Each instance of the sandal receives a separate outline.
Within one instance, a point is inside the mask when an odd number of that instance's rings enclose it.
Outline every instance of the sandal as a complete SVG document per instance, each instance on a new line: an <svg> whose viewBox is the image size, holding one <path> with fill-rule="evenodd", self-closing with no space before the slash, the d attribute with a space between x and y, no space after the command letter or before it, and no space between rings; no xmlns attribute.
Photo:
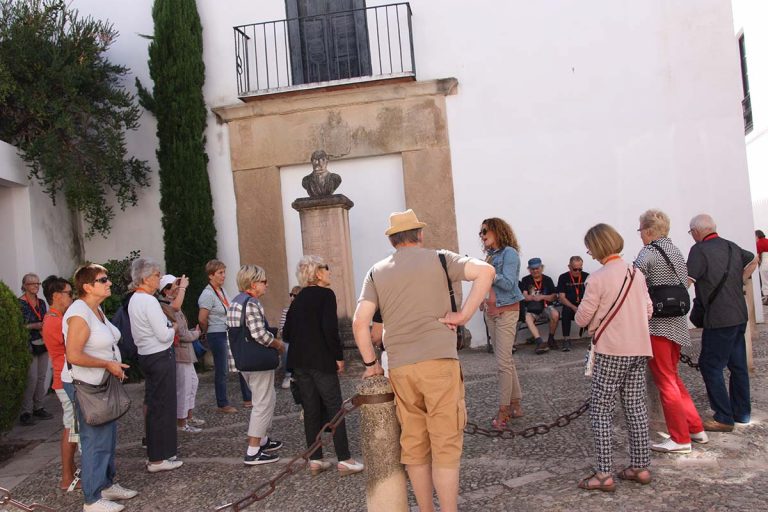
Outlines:
<svg viewBox="0 0 768 512"><path fill-rule="evenodd" d="M312 460L309 464L309 468L312 476L316 476L325 471L326 471L332 467L332 465L330 462L322 460Z"/></svg>
<svg viewBox="0 0 768 512"><path fill-rule="evenodd" d="M646 485L650 484L652 479L650 471L646 468L637 468L627 467L618 473L617 475L619 479L638 482L642 485Z"/></svg>
<svg viewBox="0 0 768 512"><path fill-rule="evenodd" d="M513 419L523 417L524 415L521 404L521 400L512 400L510 404L510 419Z"/></svg>
<svg viewBox="0 0 768 512"><path fill-rule="evenodd" d="M510 417L510 410L509 406L500 406L496 417L492 419L491 424L493 429L498 430L504 430L507 428Z"/></svg>
<svg viewBox="0 0 768 512"><path fill-rule="evenodd" d="M613 477L609 474L602 478L598 476L596 472L593 473L579 482L578 487L581 489L591 491L598 490L604 492L615 492L615 484L613 481L609 484L605 483ZM597 486L590 484L590 482L594 477L598 482Z"/></svg>

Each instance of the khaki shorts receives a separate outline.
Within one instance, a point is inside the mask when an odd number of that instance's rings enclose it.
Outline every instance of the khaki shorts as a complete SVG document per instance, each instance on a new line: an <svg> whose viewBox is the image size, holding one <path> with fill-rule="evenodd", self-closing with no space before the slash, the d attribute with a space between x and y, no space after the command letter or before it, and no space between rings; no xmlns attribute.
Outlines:
<svg viewBox="0 0 768 512"><path fill-rule="evenodd" d="M57 396L61 403L63 411L63 425L65 429L72 429L74 421L74 412L73 405L71 401L66 393L64 389L56 389L55 392Z"/></svg>
<svg viewBox="0 0 768 512"><path fill-rule="evenodd" d="M431 464L436 467L459 468L463 445L463 431L467 421L464 384L459 361L455 359L436 359L403 366L389 370L389 378L396 397L396 409L398 420L401 426L401 463L408 465Z"/></svg>

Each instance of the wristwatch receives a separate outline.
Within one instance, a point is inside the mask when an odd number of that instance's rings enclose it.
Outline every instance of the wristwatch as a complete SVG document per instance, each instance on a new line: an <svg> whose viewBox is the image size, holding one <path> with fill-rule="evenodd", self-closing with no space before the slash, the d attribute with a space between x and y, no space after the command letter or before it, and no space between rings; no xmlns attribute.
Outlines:
<svg viewBox="0 0 768 512"><path fill-rule="evenodd" d="M377 359L375 358L372 362L368 363L368 362L363 361L363 365L366 367L371 367L375 365L377 363Z"/></svg>

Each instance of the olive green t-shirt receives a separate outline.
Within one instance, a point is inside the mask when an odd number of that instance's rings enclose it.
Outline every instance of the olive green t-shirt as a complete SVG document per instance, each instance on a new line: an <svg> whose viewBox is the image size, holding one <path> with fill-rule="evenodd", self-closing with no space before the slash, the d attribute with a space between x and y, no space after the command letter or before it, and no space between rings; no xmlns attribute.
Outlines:
<svg viewBox="0 0 768 512"><path fill-rule="evenodd" d="M457 359L456 342L456 333L437 320L451 311L451 306L446 276L436 250L417 247L401 247L393 254L375 264L368 273L364 282L359 300L374 302L380 311L385 331L385 341L390 369L427 360L446 358ZM463 256L445 250L448 271L455 292L460 293L460 281L465 280L465 265L471 258ZM458 295L457 307L462 307Z"/></svg>

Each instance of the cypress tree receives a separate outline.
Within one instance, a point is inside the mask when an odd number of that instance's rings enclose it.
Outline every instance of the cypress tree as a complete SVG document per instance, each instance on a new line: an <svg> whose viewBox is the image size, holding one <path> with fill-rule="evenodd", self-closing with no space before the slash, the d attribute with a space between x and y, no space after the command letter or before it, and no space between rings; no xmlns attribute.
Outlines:
<svg viewBox="0 0 768 512"><path fill-rule="evenodd" d="M195 0L155 0L153 7L154 32L149 47L149 69L154 85L151 93L137 82L141 104L157 118L158 154L162 219L164 238L166 271L175 275L187 274L191 279L184 308L192 324L196 316L196 298L207 283L204 266L207 261L217 256L216 234L205 147L206 109L203 96L205 73L203 58L202 28Z"/></svg>

